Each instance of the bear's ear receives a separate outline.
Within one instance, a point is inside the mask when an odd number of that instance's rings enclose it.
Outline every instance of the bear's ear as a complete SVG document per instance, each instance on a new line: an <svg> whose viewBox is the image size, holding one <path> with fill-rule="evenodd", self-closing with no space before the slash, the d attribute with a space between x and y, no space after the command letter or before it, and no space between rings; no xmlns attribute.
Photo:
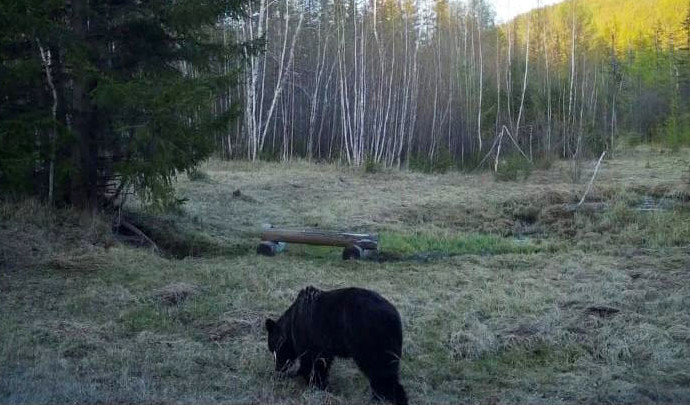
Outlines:
<svg viewBox="0 0 690 405"><path fill-rule="evenodd" d="M267 331L268 332L270 333L274 331L277 325L276 322L269 318L267 318L265 322L265 327Z"/></svg>

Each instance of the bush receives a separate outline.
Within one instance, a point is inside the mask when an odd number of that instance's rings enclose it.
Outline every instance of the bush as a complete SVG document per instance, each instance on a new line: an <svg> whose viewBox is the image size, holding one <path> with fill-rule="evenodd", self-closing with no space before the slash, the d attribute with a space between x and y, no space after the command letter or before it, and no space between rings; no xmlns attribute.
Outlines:
<svg viewBox="0 0 690 405"><path fill-rule="evenodd" d="M662 131L664 140L670 147L675 148L687 145L690 145L690 116L687 114L678 115L677 113L672 113L663 125Z"/></svg>
<svg viewBox="0 0 690 405"><path fill-rule="evenodd" d="M365 161L364 168L365 173L370 173L372 174L381 172L383 168L383 164L379 162L376 162L375 159L371 158L372 157L368 157Z"/></svg>
<svg viewBox="0 0 690 405"><path fill-rule="evenodd" d="M521 156L511 156L506 159L499 161L498 169L494 174L494 176L497 181L516 181L520 178L521 174L525 180L531 175L533 168L533 164L523 157Z"/></svg>
<svg viewBox="0 0 690 405"><path fill-rule="evenodd" d="M193 168L187 172L188 179L191 181L203 182L207 182L211 180L208 174L198 168Z"/></svg>
<svg viewBox="0 0 690 405"><path fill-rule="evenodd" d="M425 173L445 173L452 169L455 164L452 155L446 147L441 147L432 161L425 155L418 155L410 159L409 169L413 171L417 171Z"/></svg>
<svg viewBox="0 0 690 405"><path fill-rule="evenodd" d="M554 156L552 156L546 155L541 157L534 161L534 167L540 170L547 170L551 169L556 159Z"/></svg>

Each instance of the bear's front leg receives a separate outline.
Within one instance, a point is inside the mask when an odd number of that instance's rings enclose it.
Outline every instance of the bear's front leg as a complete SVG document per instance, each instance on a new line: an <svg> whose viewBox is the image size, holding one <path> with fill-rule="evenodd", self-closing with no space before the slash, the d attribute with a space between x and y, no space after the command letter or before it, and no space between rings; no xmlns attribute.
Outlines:
<svg viewBox="0 0 690 405"><path fill-rule="evenodd" d="M297 374L305 378L306 382L309 383L311 374L313 369L314 355L308 351L303 353L298 357L299 361L299 368Z"/></svg>

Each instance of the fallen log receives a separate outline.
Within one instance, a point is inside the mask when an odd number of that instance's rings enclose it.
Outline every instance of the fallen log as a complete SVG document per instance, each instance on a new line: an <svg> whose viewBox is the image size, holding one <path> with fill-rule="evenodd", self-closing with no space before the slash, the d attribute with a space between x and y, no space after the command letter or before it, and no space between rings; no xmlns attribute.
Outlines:
<svg viewBox="0 0 690 405"><path fill-rule="evenodd" d="M292 243L325 246L344 247L343 259L357 259L369 256L371 252L378 250L378 239L377 235L326 231L318 230L292 230L271 228L270 226L265 226L261 236L261 242L257 248L257 253L268 256L272 256L286 249L286 243Z"/></svg>
<svg viewBox="0 0 690 405"><path fill-rule="evenodd" d="M263 231L261 235L262 241L296 243L314 245L344 247L359 246L364 249L373 250L378 249L378 239L377 235L334 232L314 230L284 230L271 228Z"/></svg>

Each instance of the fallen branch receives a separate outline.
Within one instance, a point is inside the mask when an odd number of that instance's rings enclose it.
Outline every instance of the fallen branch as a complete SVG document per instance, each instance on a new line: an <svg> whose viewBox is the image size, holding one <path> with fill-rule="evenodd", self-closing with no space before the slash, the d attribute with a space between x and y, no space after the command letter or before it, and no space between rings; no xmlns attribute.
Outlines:
<svg viewBox="0 0 690 405"><path fill-rule="evenodd" d="M141 238L151 245L151 246L156 253L159 253L160 251L155 242L151 239L143 232L138 228L132 224L124 220L120 220L119 226L123 227Z"/></svg>
<svg viewBox="0 0 690 405"><path fill-rule="evenodd" d="M587 307L585 313L598 316L602 318L608 318L613 316L620 312L620 309L615 308L601 305L597 305L593 306Z"/></svg>
<svg viewBox="0 0 690 405"><path fill-rule="evenodd" d="M513 143L517 149L522 155L524 158L530 162L532 161L529 158L520 147L516 140L514 138L511 134L507 127L504 125L503 127L506 132Z"/></svg>
<svg viewBox="0 0 690 405"><path fill-rule="evenodd" d="M499 137L495 137L492 146L485 156L480 162L477 166L477 169L481 168L482 166L492 153L495 147Z"/></svg>
<svg viewBox="0 0 690 405"><path fill-rule="evenodd" d="M597 174L601 163L606 154L606 151L603 151L595 167L595 169L592 177L583 195L576 208L579 208L584 202L587 195L590 191L594 182L595 178Z"/></svg>
<svg viewBox="0 0 690 405"><path fill-rule="evenodd" d="M504 135L504 131L502 131L499 137L498 142L497 152L496 154L494 168L494 172L497 173L498 171L499 161L501 148L503 135Z"/></svg>

